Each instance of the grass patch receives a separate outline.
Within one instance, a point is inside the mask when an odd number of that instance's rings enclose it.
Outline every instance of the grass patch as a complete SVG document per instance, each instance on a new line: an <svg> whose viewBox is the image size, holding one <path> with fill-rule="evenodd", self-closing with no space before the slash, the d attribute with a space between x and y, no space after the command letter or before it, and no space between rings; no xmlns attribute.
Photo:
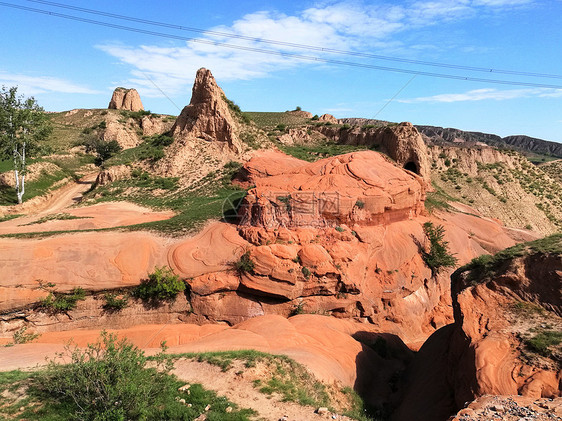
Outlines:
<svg viewBox="0 0 562 421"><path fill-rule="evenodd" d="M323 144L313 145L299 145L291 146L279 145L279 147L283 152L296 158L310 162L316 161L320 159L368 149L366 146L358 145L359 146L351 145L345 145L328 142Z"/></svg>
<svg viewBox="0 0 562 421"><path fill-rule="evenodd" d="M0 217L0 223L3 222L18 218L19 217L23 216L23 214L10 214L8 215L7 215Z"/></svg>
<svg viewBox="0 0 562 421"><path fill-rule="evenodd" d="M87 198L96 195L97 197L89 202L115 201L125 199L131 202L154 209L175 211L176 215L170 219L139 224L127 227L126 229L133 230L145 229L158 231L171 235L180 235L198 230L207 220L226 218L236 215L236 207L247 192L231 184L231 178L241 165L235 162L229 162L221 169L204 177L195 184L188 188L180 189L169 189L157 195L150 192L154 185L154 181L150 181L149 186L145 186L143 177L117 181L109 185L97 188L86 195ZM154 188L163 188L160 182L160 186ZM149 176L150 180L156 179Z"/></svg>
<svg viewBox="0 0 562 421"><path fill-rule="evenodd" d="M469 272L468 279L473 283L477 282L481 283L496 273L503 263L515 258L539 253L548 254L562 254L562 234L555 234L550 236L530 242L518 244L509 248L503 250L493 255L481 255L457 270L458 273Z"/></svg>
<svg viewBox="0 0 562 421"><path fill-rule="evenodd" d="M542 329L531 337L523 341L528 350L529 350L545 357L552 357L553 353L550 347L556 347L562 343L562 332L553 330Z"/></svg>
<svg viewBox="0 0 562 421"><path fill-rule="evenodd" d="M69 220L80 219L93 218L91 217L82 217L76 216L66 213L56 213L58 214L53 214L45 216L37 220L23 225L23 226L27 226L37 224L41 224L49 221L56 220Z"/></svg>
<svg viewBox="0 0 562 421"><path fill-rule="evenodd" d="M149 160L154 162L164 157L164 148L173 142L173 138L166 134L162 134L149 137L145 137L142 143L135 147L124 150L114 155L105 162L106 167L131 164L143 160Z"/></svg>
<svg viewBox="0 0 562 421"><path fill-rule="evenodd" d="M259 362L265 364L268 368L267 373L263 379L254 383L255 387L265 394L278 393L284 401L296 402L302 405L323 406L330 406L330 399L325 385L315 379L302 365L283 355L274 355L251 350L243 350L241 351L209 352L205 353L177 354L171 355L172 358L189 358L219 366L225 372L233 366L233 360L241 360L247 368L256 366Z"/></svg>
<svg viewBox="0 0 562 421"><path fill-rule="evenodd" d="M427 193L425 202L424 204L426 209L429 213L433 213L434 210L450 210L451 208L448 202L455 201L457 200L451 196L433 182L432 181L432 185L435 191Z"/></svg>
<svg viewBox="0 0 562 421"><path fill-rule="evenodd" d="M118 341L116 336L104 332L98 342L83 350L67 347L65 355L72 363L63 365L50 361L46 369L34 372L15 371L0 373L0 418L33 421L85 420L89 421L146 420L194 420L203 413L208 421L248 421L255 411L247 409L240 409L234 404L197 384L190 385L189 393L177 390L185 384L169 373L172 367L161 354L151 358L150 364L142 351L125 340Z"/></svg>

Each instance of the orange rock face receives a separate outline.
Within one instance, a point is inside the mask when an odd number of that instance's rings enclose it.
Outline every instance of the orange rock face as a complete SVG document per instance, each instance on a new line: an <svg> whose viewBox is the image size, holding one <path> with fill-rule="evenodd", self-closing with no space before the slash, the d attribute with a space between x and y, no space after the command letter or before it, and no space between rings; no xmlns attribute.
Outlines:
<svg viewBox="0 0 562 421"><path fill-rule="evenodd" d="M443 420L476 398L485 395L521 395L530 399L555 398L561 395L562 372L556 359L561 347L557 344L557 350L535 352L528 341L541 332L562 332L562 299L560 294L562 282L562 255L536 253L506 260L493 269L457 272L453 276L452 288L455 323L438 331L427 340L416 357L408 375L409 383L401 404L394 416L394 420ZM472 409L458 414L478 419Z"/></svg>
<svg viewBox="0 0 562 421"><path fill-rule="evenodd" d="M248 192L242 207L242 218L241 225L266 228L271 231L283 227L289 228L306 227L323 227L354 223L362 225L379 225L415 217L421 213L425 196L425 184L421 179L394 166L381 154L370 151L352 153L305 164L288 158L288 163L277 166L278 158L269 163L266 156L261 165L267 168L277 168L273 174L256 170L256 164L248 166L247 172L252 174L256 187Z"/></svg>
<svg viewBox="0 0 562 421"><path fill-rule="evenodd" d="M139 95L136 89L129 89L118 87L114 91L108 107L110 109L126 110L135 112L137 111L144 110L144 108Z"/></svg>

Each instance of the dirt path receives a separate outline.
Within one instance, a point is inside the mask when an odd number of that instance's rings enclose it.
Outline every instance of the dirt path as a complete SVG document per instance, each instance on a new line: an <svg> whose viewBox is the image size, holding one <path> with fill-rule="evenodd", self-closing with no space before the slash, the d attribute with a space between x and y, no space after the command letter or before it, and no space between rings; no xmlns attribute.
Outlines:
<svg viewBox="0 0 562 421"><path fill-rule="evenodd" d="M254 409L258 414L255 418L270 421L284 420L290 421L338 419L336 420L352 420L350 418L329 412L322 415L315 413L317 408L309 406L304 406L294 403L281 401L281 397L277 395L266 395L253 386L253 381L260 379L259 367L247 369L241 361L235 361L232 368L224 373L219 367L204 362L182 359L175 362L173 373L188 384L195 383L203 384L206 389L210 389L227 398L241 407Z"/></svg>
<svg viewBox="0 0 562 421"><path fill-rule="evenodd" d="M26 214L21 217L0 222L0 235L36 232L87 230L125 226L141 223L163 220L173 217L176 213L169 211L158 212L127 202L107 202L85 207L73 208L72 206L80 202L84 193L90 189L96 178L97 173L92 173L85 176L79 181L75 183L69 183L34 202L33 200L24 203L20 208L12 207L12 211Z"/></svg>

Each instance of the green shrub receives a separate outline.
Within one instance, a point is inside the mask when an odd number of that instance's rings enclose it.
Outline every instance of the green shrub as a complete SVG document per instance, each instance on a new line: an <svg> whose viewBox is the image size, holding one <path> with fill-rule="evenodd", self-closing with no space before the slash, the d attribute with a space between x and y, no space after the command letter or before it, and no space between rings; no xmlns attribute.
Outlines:
<svg viewBox="0 0 562 421"><path fill-rule="evenodd" d="M184 291L186 287L184 282L167 267L156 267L153 273L149 274L148 279L143 280L139 286L134 291L135 296L144 300L154 300L158 301L175 299L180 292Z"/></svg>
<svg viewBox="0 0 562 421"><path fill-rule="evenodd" d="M77 306L77 302L85 299L85 291L80 287L75 287L70 294L59 293L57 292L51 291L48 296L39 303L39 307L44 309L50 312L57 313L66 312L73 309Z"/></svg>
<svg viewBox="0 0 562 421"><path fill-rule="evenodd" d="M160 419L159 412L167 405L173 405L173 397L175 393L175 379L167 373L172 367L164 363L163 359L159 360L158 368L146 368L147 360L142 351L125 340L118 341L116 335L102 332L100 341L95 344L91 344L84 350L67 348L71 363L63 365L50 361L45 371L40 378L40 387L48 394L73 407L76 419L103 421Z"/></svg>
<svg viewBox="0 0 562 421"><path fill-rule="evenodd" d="M357 200L355 204L356 207L360 209L363 209L365 205L365 203L361 200Z"/></svg>
<svg viewBox="0 0 562 421"><path fill-rule="evenodd" d="M432 222L426 222L423 226L424 232L430 242L430 248L429 252L423 251L422 256L425 262L431 269L434 274L444 267L453 267L457 264L457 260L453 255L449 253L448 246L448 242L444 240L444 227L441 225L435 227Z"/></svg>
<svg viewBox="0 0 562 421"><path fill-rule="evenodd" d="M315 115L310 119L314 121L319 120L319 116L317 114Z"/></svg>
<svg viewBox="0 0 562 421"><path fill-rule="evenodd" d="M250 251L246 251L235 264L236 269L239 273L243 273L245 272L253 274L254 272L255 264L252 260L250 256Z"/></svg>
<svg viewBox="0 0 562 421"><path fill-rule="evenodd" d="M128 306L128 296L124 295L120 297L114 293L106 293L104 296L105 304L104 302L103 308L109 311L118 311L123 309Z"/></svg>
<svg viewBox="0 0 562 421"><path fill-rule="evenodd" d="M550 330L542 330L531 338L524 341L528 349L541 355L547 357L551 357L552 353L549 347L554 346L558 346L562 341L562 332L558 331Z"/></svg>
<svg viewBox="0 0 562 421"><path fill-rule="evenodd" d="M305 278L308 279L310 277L311 273L311 271L306 267L302 267L302 269L301 270Z"/></svg>
<svg viewBox="0 0 562 421"><path fill-rule="evenodd" d="M340 232L344 232L345 230L344 228L340 226L336 226L335 229L336 231Z"/></svg>
<svg viewBox="0 0 562 421"><path fill-rule="evenodd" d="M284 124L278 124L276 127L277 130L284 132L286 130L287 126Z"/></svg>
<svg viewBox="0 0 562 421"><path fill-rule="evenodd" d="M24 326L13 333L13 343L16 344L23 344L31 342L41 336L39 333L32 334L30 333L26 333L28 326Z"/></svg>

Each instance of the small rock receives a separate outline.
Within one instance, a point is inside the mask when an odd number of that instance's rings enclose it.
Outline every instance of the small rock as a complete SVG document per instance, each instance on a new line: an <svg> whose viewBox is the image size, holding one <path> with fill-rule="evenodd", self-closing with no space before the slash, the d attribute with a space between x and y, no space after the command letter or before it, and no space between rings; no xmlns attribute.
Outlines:
<svg viewBox="0 0 562 421"><path fill-rule="evenodd" d="M178 387L178 391L183 392L188 390L189 388L190 390L190 384L187 384L183 386L182 385L179 389Z"/></svg>
<svg viewBox="0 0 562 421"><path fill-rule="evenodd" d="M329 413L329 412L328 408L324 407L320 407L314 412L317 413L319 415L325 415Z"/></svg>
<svg viewBox="0 0 562 421"><path fill-rule="evenodd" d="M289 416L285 415L284 416L278 419L278 421L288 421L288 417Z"/></svg>
<svg viewBox="0 0 562 421"><path fill-rule="evenodd" d="M187 404L186 403L185 399L179 399L179 403L183 404Z"/></svg>
<svg viewBox="0 0 562 421"><path fill-rule="evenodd" d="M500 413L505 411L505 409L503 405L499 405L499 404L491 407L491 411L492 410L496 412L500 412Z"/></svg>
<svg viewBox="0 0 562 421"><path fill-rule="evenodd" d="M201 414L201 415L194 419L194 421L203 421L207 420L207 416L205 414Z"/></svg>
<svg viewBox="0 0 562 421"><path fill-rule="evenodd" d="M231 413L233 410L233 408L229 406L225 408L225 412L227 413Z"/></svg>
<svg viewBox="0 0 562 421"><path fill-rule="evenodd" d="M211 405L209 404L205 407L205 411L209 411L211 407Z"/></svg>

